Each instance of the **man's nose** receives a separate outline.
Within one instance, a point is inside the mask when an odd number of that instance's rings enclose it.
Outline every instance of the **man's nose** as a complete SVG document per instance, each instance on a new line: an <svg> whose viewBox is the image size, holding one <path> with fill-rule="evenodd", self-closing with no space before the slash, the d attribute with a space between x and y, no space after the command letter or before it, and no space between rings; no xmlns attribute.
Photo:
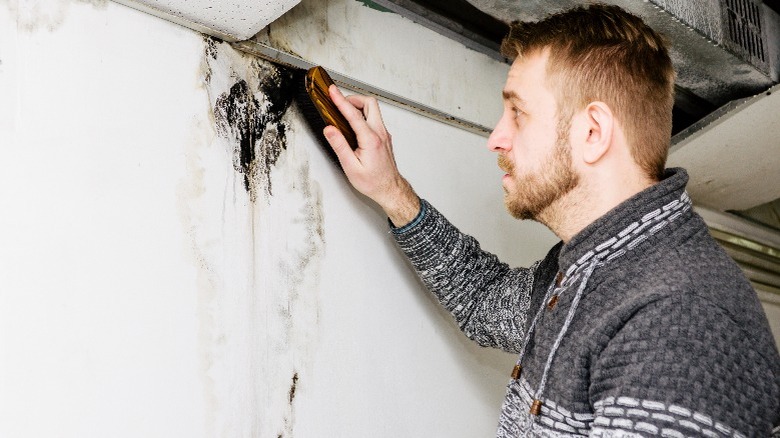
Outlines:
<svg viewBox="0 0 780 438"><path fill-rule="evenodd" d="M487 146L490 151L497 152L507 151L511 149L511 133L507 123L506 117L502 117L496 125L488 138Z"/></svg>

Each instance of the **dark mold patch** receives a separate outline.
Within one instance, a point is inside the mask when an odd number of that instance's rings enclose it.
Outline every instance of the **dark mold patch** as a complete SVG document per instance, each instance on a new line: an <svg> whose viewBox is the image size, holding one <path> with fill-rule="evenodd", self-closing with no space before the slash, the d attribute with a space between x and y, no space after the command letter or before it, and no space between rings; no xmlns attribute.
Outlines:
<svg viewBox="0 0 780 438"><path fill-rule="evenodd" d="M217 44L222 41L212 36L204 35L204 41L206 45L205 52L206 56L212 58L210 59L216 60L218 55L217 48Z"/></svg>
<svg viewBox="0 0 780 438"><path fill-rule="evenodd" d="M291 386L289 390L289 403L292 404L295 397L296 390L299 377L297 372L295 372L292 377L292 382Z"/></svg>
<svg viewBox="0 0 780 438"><path fill-rule="evenodd" d="M209 61L213 61L217 59L218 55L218 45L221 41L215 37L204 35L205 55L205 60L202 65L203 67L203 73L204 81L206 84L210 83L211 78L212 74L212 70L211 65Z"/></svg>
<svg viewBox="0 0 780 438"><path fill-rule="evenodd" d="M234 169L243 174L245 187L250 194L252 201L256 200L260 188L270 196L272 192L270 173L282 151L286 148L286 140L287 125L282 120L293 99L295 86L291 72L266 64L257 63L253 66L257 74L257 90L252 90L246 80L241 79L232 86L228 92L224 93L217 98L214 111L218 134L230 140L235 140L234 161Z"/></svg>
<svg viewBox="0 0 780 438"><path fill-rule="evenodd" d="M296 393L297 386L299 378L298 373L295 371L292 377L292 382L288 394L289 408L290 410L287 415L285 415L283 420L286 430L281 433L277 433L277 438L282 438L286 436L292 436L293 418L294 416L293 403Z"/></svg>

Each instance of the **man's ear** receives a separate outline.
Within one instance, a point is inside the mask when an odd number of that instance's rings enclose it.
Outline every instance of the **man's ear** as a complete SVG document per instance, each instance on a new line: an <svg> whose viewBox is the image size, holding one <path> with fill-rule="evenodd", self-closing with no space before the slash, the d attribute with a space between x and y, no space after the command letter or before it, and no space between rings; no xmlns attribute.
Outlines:
<svg viewBox="0 0 780 438"><path fill-rule="evenodd" d="M582 156L584 161L588 164L593 164L600 160L608 151L612 144L612 137L614 133L615 120L612 112L608 105L603 102L591 102L584 110L584 121L587 129L585 141L582 144Z"/></svg>

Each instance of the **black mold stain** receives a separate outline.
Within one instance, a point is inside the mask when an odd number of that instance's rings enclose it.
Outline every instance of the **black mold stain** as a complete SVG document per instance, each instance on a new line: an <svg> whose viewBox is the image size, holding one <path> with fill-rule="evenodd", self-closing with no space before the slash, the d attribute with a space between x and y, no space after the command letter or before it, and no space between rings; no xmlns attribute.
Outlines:
<svg viewBox="0 0 780 438"><path fill-rule="evenodd" d="M292 418L294 413L292 405L295 397L299 376L295 371L292 377L292 382L288 394L288 399L290 407L289 415L285 415L284 420L285 427L287 430L282 432L277 435L277 438L283 438L286 431L292 437L292 425L293 421Z"/></svg>
<svg viewBox="0 0 780 438"><path fill-rule="evenodd" d="M207 85L210 82L212 74L212 70L208 59L216 60L218 55L218 51L217 46L221 41L216 38L206 35L204 35L205 52L205 56L206 60L203 63L204 77L204 81Z"/></svg>
<svg viewBox="0 0 780 438"><path fill-rule="evenodd" d="M244 175L244 184L252 200L256 201L258 188L262 188L270 196L272 192L270 173L282 151L286 149L286 139L287 126L282 120L293 99L295 88L292 72L266 64L257 63L253 66L257 74L257 90L252 90L246 80L241 79L232 86L229 91L220 95L216 101L214 111L218 134L226 138L236 141L234 164L236 170Z"/></svg>
<svg viewBox="0 0 780 438"><path fill-rule="evenodd" d="M217 44L222 41L212 36L204 36L204 41L206 45L205 52L207 56L215 60L217 59Z"/></svg>
<svg viewBox="0 0 780 438"><path fill-rule="evenodd" d="M289 392L289 403L292 404L295 397L296 390L299 377L297 372L293 373L292 382Z"/></svg>
<svg viewBox="0 0 780 438"><path fill-rule="evenodd" d="M229 93L220 95L216 102L215 115L218 133L223 136L229 138L232 133L240 143L238 151L240 169L236 170L248 172L247 164L254 158L254 116L259 105L257 101L248 90L248 86L243 79L232 86ZM249 186L248 176L245 172L245 182L247 190Z"/></svg>

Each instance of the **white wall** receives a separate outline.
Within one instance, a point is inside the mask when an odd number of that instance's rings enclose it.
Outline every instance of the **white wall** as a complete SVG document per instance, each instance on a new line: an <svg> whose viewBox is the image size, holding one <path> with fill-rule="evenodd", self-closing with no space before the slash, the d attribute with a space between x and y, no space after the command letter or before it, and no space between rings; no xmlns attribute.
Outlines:
<svg viewBox="0 0 780 438"><path fill-rule="evenodd" d="M9 437L60 436L200 436L207 405L201 388L202 374L197 270L182 216L178 192L189 172L185 165L185 148L205 137L193 129L209 121L197 74L203 42L191 32L108 3L21 2L0 5L0 83L4 85L0 97L0 249L0 435Z"/></svg>
<svg viewBox="0 0 780 438"><path fill-rule="evenodd" d="M252 199L236 166L236 131L218 132L217 101L243 78L261 106L266 103L257 83L269 75L268 65L242 56L223 44L209 45L200 34L111 2L20 0L0 5L0 437L227 437L488 436L493 433L512 357L476 347L462 336L450 319L424 291L389 237L384 216L351 189L303 126L293 106L279 124L287 127L286 148L276 158L265 149L274 139L259 140L258 157L250 174ZM400 166L419 192L490 249L514 264L527 264L543 255L555 239L539 225L514 223L503 211L500 173L482 138L387 106L384 117L394 136ZM416 38L421 31L434 48L472 64L493 62L394 16L346 0L326 2L332 25L360 25L367 36L380 21L397 20L384 30L386 39ZM446 59L436 78L386 54L398 82L431 83L465 81L463 102L498 94L501 84L446 70ZM344 39L319 47L323 57L338 56L344 69L364 59L363 52L346 48ZM383 65L360 64L362 74L384 71ZM276 161L263 172L263 160ZM361 21L344 20L358 13Z"/></svg>

